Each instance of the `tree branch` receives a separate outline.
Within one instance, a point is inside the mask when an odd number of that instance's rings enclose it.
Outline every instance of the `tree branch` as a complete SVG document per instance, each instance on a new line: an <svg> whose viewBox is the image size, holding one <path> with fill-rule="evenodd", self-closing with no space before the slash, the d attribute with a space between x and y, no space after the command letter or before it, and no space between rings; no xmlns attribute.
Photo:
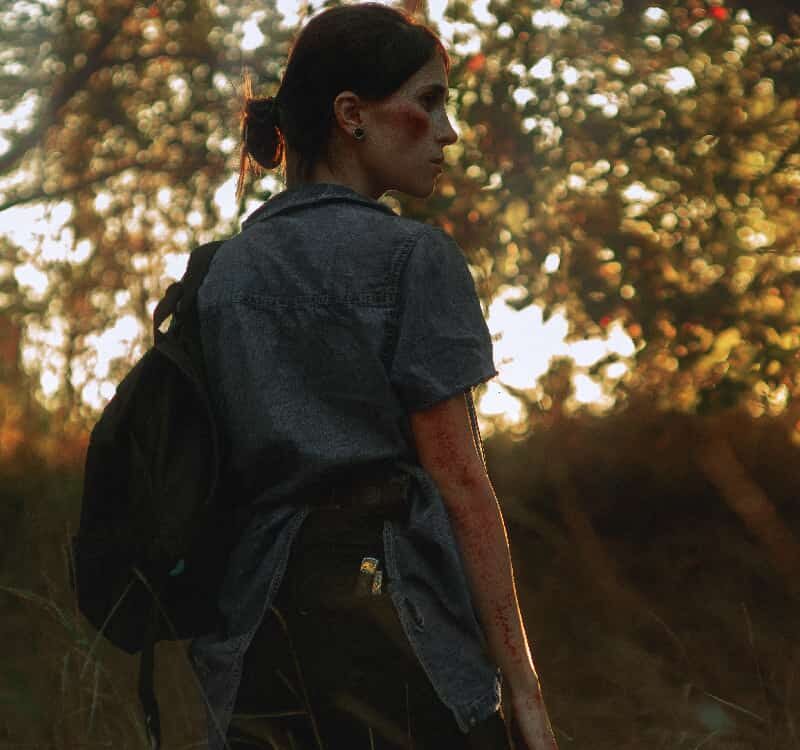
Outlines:
<svg viewBox="0 0 800 750"><path fill-rule="evenodd" d="M6 173L18 163L28 151L39 143L47 128L56 118L59 111L78 91L82 89L93 74L107 63L102 57L117 34L124 19L128 16L135 6L135 0L126 0L118 16L104 29L97 42L87 53L87 62L82 68L64 76L54 85L49 102L36 127L19 138L11 149L0 157L0 174Z"/></svg>
<svg viewBox="0 0 800 750"><path fill-rule="evenodd" d="M41 189L23 195L19 195L5 202L0 204L0 213L10 208L43 199L54 200L65 197L76 191L117 175L129 168L136 166L143 166L150 169L152 165L142 165L134 159L128 159L118 163L114 168L106 172L86 177L55 191L47 192Z"/></svg>
<svg viewBox="0 0 800 750"><path fill-rule="evenodd" d="M110 170L87 177L65 186L57 191L46 192L41 189L21 196L17 196L0 205L0 212L16 206L39 200L46 200L50 201L67 197L73 193L120 174L129 168L138 168L147 172L155 172L183 174L204 166L209 166L213 163L208 156L195 164L183 162L173 166L168 165L165 161L152 163L141 163L134 158L123 160L119 162Z"/></svg>

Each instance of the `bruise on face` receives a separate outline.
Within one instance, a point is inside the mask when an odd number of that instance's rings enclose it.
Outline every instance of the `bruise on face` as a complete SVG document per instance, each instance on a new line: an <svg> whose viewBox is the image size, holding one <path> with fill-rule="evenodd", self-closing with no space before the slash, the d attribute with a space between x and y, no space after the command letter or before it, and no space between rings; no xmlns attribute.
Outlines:
<svg viewBox="0 0 800 750"><path fill-rule="evenodd" d="M420 108L412 103L403 101L396 104L387 114L387 121L395 128L399 131L405 133L410 141L414 142L419 140L427 134L430 127L430 120L427 114L420 110Z"/></svg>

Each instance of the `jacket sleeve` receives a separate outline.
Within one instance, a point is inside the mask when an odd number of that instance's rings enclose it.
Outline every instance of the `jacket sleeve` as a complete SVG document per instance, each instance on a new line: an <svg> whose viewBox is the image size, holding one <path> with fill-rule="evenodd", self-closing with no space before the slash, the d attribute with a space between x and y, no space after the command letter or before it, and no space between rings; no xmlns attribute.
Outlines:
<svg viewBox="0 0 800 750"><path fill-rule="evenodd" d="M421 233L409 256L401 278L397 315L398 334L389 377L407 411L422 410L453 396L497 374L493 360L492 342L465 258L458 244L442 230L427 226Z"/></svg>

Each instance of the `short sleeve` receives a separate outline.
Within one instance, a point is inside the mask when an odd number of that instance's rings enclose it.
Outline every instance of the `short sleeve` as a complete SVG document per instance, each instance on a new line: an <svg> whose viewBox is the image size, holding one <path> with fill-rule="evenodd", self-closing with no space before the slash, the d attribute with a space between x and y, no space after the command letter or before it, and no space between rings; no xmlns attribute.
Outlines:
<svg viewBox="0 0 800 750"><path fill-rule="evenodd" d="M465 258L457 243L441 229L427 227L411 251L401 278L397 315L398 329L396 346L390 372L390 379L407 411L421 410L453 396L496 375L493 359L492 342Z"/></svg>

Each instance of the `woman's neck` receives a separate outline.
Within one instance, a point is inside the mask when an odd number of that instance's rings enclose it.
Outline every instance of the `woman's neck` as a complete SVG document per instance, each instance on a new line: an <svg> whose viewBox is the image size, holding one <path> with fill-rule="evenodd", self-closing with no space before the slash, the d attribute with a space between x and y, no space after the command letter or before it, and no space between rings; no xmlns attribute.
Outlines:
<svg viewBox="0 0 800 750"><path fill-rule="evenodd" d="M369 185L365 175L358 170L345 168L334 170L323 160L319 160L307 176L300 175L297 166L297 161L287 154L286 169L286 181L287 189L293 189L304 184L314 184L318 183L339 184L370 198L377 200L385 191L378 192Z"/></svg>

